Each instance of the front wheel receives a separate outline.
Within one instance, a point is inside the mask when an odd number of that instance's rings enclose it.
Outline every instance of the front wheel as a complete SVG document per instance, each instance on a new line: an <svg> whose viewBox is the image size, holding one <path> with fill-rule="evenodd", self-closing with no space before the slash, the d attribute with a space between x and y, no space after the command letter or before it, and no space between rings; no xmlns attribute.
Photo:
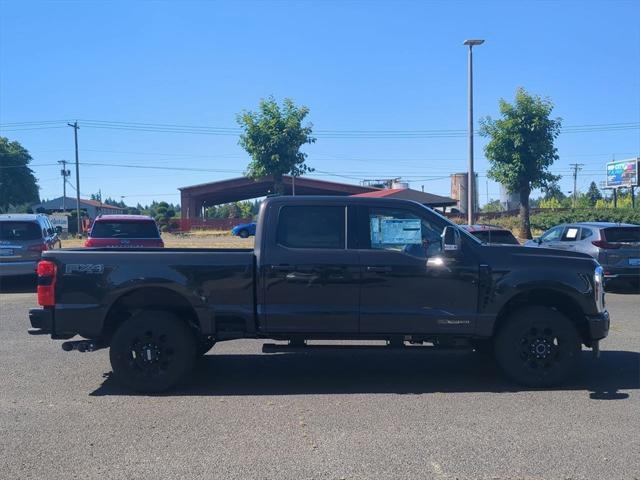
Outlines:
<svg viewBox="0 0 640 480"><path fill-rule="evenodd" d="M581 349L581 342L577 331L571 320L561 313L549 307L533 306L517 310L507 319L497 334L495 342L495 356L498 363L508 376L520 384L536 387L546 387L560 384L568 378L578 367Z"/></svg>
<svg viewBox="0 0 640 480"><path fill-rule="evenodd" d="M141 311L123 323L113 336L110 351L110 358L115 380L122 385L133 390L143 392L161 392L174 386L186 377L194 367L197 349L196 338L187 324L175 315L162 311Z"/></svg>
<svg viewBox="0 0 640 480"><path fill-rule="evenodd" d="M249 237L249 232L246 230L241 230L238 234L241 238L245 238L245 239Z"/></svg>

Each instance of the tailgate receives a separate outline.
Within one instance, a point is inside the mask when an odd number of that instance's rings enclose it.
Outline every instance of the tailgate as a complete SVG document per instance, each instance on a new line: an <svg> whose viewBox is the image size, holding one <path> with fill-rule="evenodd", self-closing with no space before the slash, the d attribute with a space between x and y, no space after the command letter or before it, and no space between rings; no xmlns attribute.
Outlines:
<svg viewBox="0 0 640 480"><path fill-rule="evenodd" d="M611 227L607 228L602 231L603 236L609 246L606 250L606 265L610 267L621 268L636 267L640 267L640 226L620 226L618 227Z"/></svg>

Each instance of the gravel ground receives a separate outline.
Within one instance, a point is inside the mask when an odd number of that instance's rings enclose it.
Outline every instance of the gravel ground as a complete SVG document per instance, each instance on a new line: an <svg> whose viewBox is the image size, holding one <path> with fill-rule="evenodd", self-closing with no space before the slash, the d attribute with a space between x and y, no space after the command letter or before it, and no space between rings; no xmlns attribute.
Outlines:
<svg viewBox="0 0 640 480"><path fill-rule="evenodd" d="M607 302L614 324L598 361L585 350L582 374L565 388L550 390L524 390L503 380L492 363L464 354L261 354L261 342L247 340L219 344L203 360L188 387L160 397L131 395L112 384L107 350L94 353L66 353L50 338L27 336L27 310L36 304L30 284L6 284L0 300L0 479L113 478L327 479L474 478L640 479L640 295L610 294Z"/></svg>

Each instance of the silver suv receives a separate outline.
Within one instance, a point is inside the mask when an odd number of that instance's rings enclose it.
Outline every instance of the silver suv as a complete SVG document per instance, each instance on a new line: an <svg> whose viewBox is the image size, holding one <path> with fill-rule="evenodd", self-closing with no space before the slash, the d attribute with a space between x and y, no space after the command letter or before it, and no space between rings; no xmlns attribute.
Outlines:
<svg viewBox="0 0 640 480"><path fill-rule="evenodd" d="M0 219L0 277L35 274L37 263L43 251L61 247L61 242L56 231L51 224L47 216L43 214L1 214Z"/></svg>
<svg viewBox="0 0 640 480"><path fill-rule="evenodd" d="M539 237L526 242L524 246L552 248L575 251L589 254L597 260L604 270L605 279L609 282L614 279L627 280L637 285L640 280L640 225L603 222L585 222L559 225L548 230Z"/></svg>

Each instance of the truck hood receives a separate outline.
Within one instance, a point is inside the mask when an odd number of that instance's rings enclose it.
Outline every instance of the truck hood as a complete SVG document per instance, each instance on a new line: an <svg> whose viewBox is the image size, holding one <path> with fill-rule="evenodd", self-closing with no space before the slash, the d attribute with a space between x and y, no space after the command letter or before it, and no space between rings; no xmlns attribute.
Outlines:
<svg viewBox="0 0 640 480"><path fill-rule="evenodd" d="M496 250L496 253L503 254L508 254L529 257L538 257L543 258L556 257L560 257L584 259L594 259L590 255L583 253L572 251L557 249L522 246L492 245L485 245L485 248L491 248Z"/></svg>
<svg viewBox="0 0 640 480"><path fill-rule="evenodd" d="M514 263L523 262L529 264L535 264L552 263L556 264L558 268L566 268L567 266L574 265L578 268L586 268L591 269L593 264L597 263L594 258L587 254L578 252L547 248L543 248L520 246L507 246L503 245L499 246L485 245L484 247L489 252L495 263Z"/></svg>

